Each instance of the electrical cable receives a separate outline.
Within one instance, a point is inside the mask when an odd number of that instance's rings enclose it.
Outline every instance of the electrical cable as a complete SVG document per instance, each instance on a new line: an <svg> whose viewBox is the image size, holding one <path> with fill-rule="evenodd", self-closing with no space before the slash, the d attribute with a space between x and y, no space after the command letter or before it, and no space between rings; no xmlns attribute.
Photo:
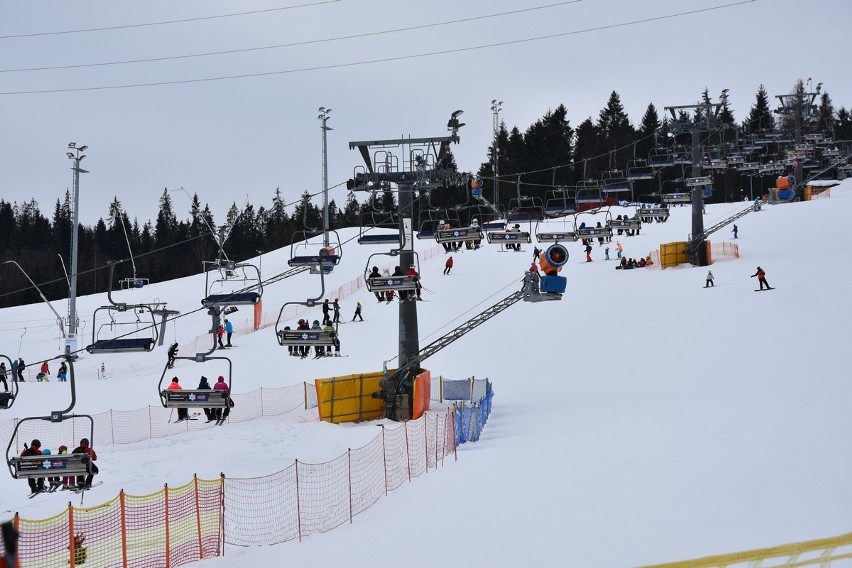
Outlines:
<svg viewBox="0 0 852 568"><path fill-rule="evenodd" d="M652 17L564 32L526 38L421 53L334 64L318 65L293 69L187 79L81 87L7 91L0 92L0 96L51 94L71 92L83 92L177 85L192 84L302 73L311 71L328 70L403 61L436 56L454 54L527 43L599 31L614 29L720 10L755 2L758 0L742 0L732 3Z"/></svg>

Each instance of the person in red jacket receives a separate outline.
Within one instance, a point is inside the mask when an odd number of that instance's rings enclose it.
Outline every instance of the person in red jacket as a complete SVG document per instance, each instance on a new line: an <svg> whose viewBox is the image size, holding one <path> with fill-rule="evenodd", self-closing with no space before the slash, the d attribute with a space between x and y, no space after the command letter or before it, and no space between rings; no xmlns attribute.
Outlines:
<svg viewBox="0 0 852 568"><path fill-rule="evenodd" d="M419 275L414 264L411 264L410 267L406 273L406 276L414 277L416 288L416 299L421 301L421 285L419 279Z"/></svg>
<svg viewBox="0 0 852 568"><path fill-rule="evenodd" d="M179 383L179 379L175 376L171 381L166 390L182 390L182 387ZM189 419L188 410L187 408L178 408L178 422Z"/></svg>
<svg viewBox="0 0 852 568"><path fill-rule="evenodd" d="M222 340L225 332L224 326L220 324L217 328L216 333L217 337L218 345L219 348L223 348L225 347Z"/></svg>
<svg viewBox="0 0 852 568"><path fill-rule="evenodd" d="M92 463L90 463L91 472L86 476L81 475L77 476L77 486L81 489L87 489L91 488L93 478L94 474L99 473L99 469L93 462L97 460L97 454L89 445L89 440L86 438L82 438L78 447L73 450L72 454L85 454L90 459Z"/></svg>
<svg viewBox="0 0 852 568"><path fill-rule="evenodd" d="M38 439L33 439L28 448L25 443L25 449L21 452L21 457L42 455L41 444ZM28 483L32 494L44 491L44 478L35 478L28 478Z"/></svg>
<svg viewBox="0 0 852 568"><path fill-rule="evenodd" d="M445 268L443 272L444 275L448 275L450 272L453 266L454 262L452 256L450 256L445 263Z"/></svg>

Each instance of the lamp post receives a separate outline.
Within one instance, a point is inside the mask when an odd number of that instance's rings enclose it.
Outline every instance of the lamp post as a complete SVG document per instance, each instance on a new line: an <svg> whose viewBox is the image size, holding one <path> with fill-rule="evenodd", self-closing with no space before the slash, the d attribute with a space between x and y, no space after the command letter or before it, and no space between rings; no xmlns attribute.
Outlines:
<svg viewBox="0 0 852 568"><path fill-rule="evenodd" d="M324 232L323 243L325 247L329 247L329 238L328 234L329 230L328 209L328 174L327 151L327 131L333 130L326 125L330 117L329 114L332 109L324 107L319 107L319 113L318 118L321 122L322 140L322 177L323 199L323 228Z"/></svg>
<svg viewBox="0 0 852 568"><path fill-rule="evenodd" d="M66 154L68 158L72 160L74 203L72 219L71 266L69 301L69 312L68 331L65 349L66 355L72 350L69 341L75 342L74 349L76 351L76 333L77 329L76 318L76 303L78 260L79 191L79 178L81 173L90 173L80 167L80 163L86 156L82 153L89 147L85 145L78 147L75 142L70 142L68 146L69 150Z"/></svg>
<svg viewBox="0 0 852 568"><path fill-rule="evenodd" d="M491 109L493 116L494 148L494 174L495 178L494 193L494 206L499 210L499 139L500 129L499 114L502 109L503 101L498 101L494 98L492 101Z"/></svg>

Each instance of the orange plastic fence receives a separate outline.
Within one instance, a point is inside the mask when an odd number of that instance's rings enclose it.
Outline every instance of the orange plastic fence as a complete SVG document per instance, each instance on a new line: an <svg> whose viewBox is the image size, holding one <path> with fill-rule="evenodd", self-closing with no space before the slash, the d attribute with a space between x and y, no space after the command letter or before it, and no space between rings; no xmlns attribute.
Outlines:
<svg viewBox="0 0 852 568"><path fill-rule="evenodd" d="M63 512L47 519L33 520L14 517L20 533L19 546L19 564L28 568L54 568L59 566L116 567L175 566L221 555L223 548L223 479L205 480L196 479L181 487L164 489L151 495L133 496L122 493L110 501L93 507L81 508L70 506Z"/></svg>
<svg viewBox="0 0 852 568"><path fill-rule="evenodd" d="M382 496L443 463L445 457L456 453L453 413L449 408L445 413L428 415L393 428L384 428L368 445L354 449L328 462L313 464L297 461L289 467L264 477L203 480L196 478L186 485L143 496L131 496L122 492L111 501L89 508L71 507L54 517L38 520L14 518L20 533L19 551L20 565L29 568L72 566L123 568L173 567L224 554L224 543L243 546L275 544L330 530L345 523L374 504Z"/></svg>

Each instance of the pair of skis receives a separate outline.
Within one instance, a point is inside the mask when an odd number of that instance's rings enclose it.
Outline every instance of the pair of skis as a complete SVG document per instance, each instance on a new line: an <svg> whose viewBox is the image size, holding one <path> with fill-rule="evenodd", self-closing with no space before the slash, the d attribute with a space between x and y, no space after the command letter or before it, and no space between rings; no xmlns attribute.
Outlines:
<svg viewBox="0 0 852 568"><path fill-rule="evenodd" d="M220 418L222 419L217 419L207 420L206 423L214 422L215 420L215 425L220 426L224 424L225 418Z"/></svg>

